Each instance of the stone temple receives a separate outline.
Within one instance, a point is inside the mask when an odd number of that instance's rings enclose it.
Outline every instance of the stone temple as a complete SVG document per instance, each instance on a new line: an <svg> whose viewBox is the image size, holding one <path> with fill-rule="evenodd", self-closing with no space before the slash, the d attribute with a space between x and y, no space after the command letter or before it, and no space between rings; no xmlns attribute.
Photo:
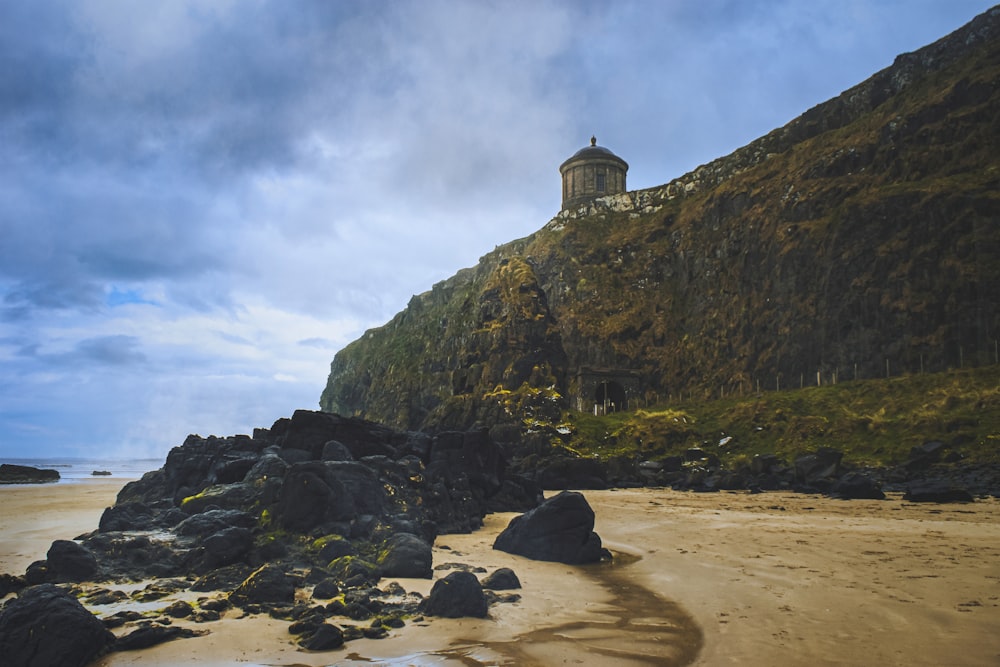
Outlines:
<svg viewBox="0 0 1000 667"><path fill-rule="evenodd" d="M626 191L626 175L629 165L609 149L596 145L596 137L592 137L590 146L585 147L563 162L559 169L562 176L562 208L564 209L584 203L589 200L607 195L622 193Z"/></svg>

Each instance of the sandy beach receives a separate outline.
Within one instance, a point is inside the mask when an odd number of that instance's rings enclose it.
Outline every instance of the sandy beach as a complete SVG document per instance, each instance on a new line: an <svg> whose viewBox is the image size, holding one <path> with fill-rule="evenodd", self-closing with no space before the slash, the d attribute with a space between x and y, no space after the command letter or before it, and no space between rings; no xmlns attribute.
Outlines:
<svg viewBox="0 0 1000 667"><path fill-rule="evenodd" d="M604 665L804 665L979 665L1000 663L1000 505L994 498L967 505L916 505L894 497L884 501L841 501L793 494L693 493L643 489L584 493L597 514L596 530L618 557L613 565L578 567L532 561L492 550L492 541L513 514L488 516L485 528L470 535L441 535L435 546L435 566L459 562L484 568L511 567L523 582L520 602L494 605L488 619L435 619L412 623L381 640L357 640L332 653L309 653L297 649L285 623L262 616L241 618L232 610L220 621L197 626L211 633L138 652L113 654L94 663L103 667L127 665ZM112 502L123 481L95 481L70 485L0 488L0 571L17 572L44 555L52 539L71 537L95 528L102 509ZM407 590L427 594L431 580L397 580Z"/></svg>

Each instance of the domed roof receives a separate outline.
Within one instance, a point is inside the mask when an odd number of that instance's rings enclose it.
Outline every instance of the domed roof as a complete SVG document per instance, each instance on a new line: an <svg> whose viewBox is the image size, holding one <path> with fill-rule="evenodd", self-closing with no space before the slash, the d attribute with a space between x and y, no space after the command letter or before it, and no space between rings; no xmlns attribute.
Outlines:
<svg viewBox="0 0 1000 667"><path fill-rule="evenodd" d="M561 164L560 169L568 164L579 160L608 159L620 162L627 170L628 166L623 159L616 155L610 150L596 144L596 137L592 136L590 145L579 150Z"/></svg>

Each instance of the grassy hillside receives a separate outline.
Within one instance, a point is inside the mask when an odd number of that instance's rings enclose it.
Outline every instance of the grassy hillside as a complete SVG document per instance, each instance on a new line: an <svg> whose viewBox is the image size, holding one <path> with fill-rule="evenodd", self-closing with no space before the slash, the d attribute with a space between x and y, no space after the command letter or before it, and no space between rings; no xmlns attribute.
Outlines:
<svg viewBox="0 0 1000 667"><path fill-rule="evenodd" d="M994 366L1000 329L1000 26L999 8L930 46L899 57L891 67L741 149L656 188L605 197L560 213L534 234L499 247L472 266L417 296L388 324L371 330L336 355L320 403L322 410L371 419L403 429L444 430L485 427L499 442L518 443L525 425L558 423L560 413L598 403L594 377L621 378L630 404L655 405L667 399L671 410L694 410L677 399L723 398L716 413L692 414L695 426L670 412L607 429L576 416L578 433L602 432L611 448L619 442L653 448L676 441L689 445L733 435L730 450L750 455L758 447L781 451L835 440L866 443L865 456L889 460L923 439L953 440L969 430L950 416L937 421L930 398L907 412L895 413L897 385L875 386L872 404L857 403L869 384L842 382L905 374L915 384L948 369ZM820 384L816 389L736 400L753 388L782 389Z"/></svg>
<svg viewBox="0 0 1000 667"><path fill-rule="evenodd" d="M953 454L970 463L1000 463L1000 366L883 379L844 382L834 385L758 393L706 401L685 401L599 417L572 412L562 430L571 432L563 441L578 454L607 459L620 456L654 459L681 454L688 448L699 447L718 456L727 467L736 467L756 454L774 453L791 461L795 454L827 446L845 451L845 458L859 465L890 466L905 462L912 447L936 439L946 443Z"/></svg>

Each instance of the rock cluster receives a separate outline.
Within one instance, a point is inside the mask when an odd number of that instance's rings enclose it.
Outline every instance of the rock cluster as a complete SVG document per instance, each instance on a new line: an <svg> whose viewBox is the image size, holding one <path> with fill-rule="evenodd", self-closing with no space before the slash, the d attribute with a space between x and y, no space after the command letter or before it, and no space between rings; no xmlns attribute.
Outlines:
<svg viewBox="0 0 1000 667"><path fill-rule="evenodd" d="M392 584L383 590L377 587L383 577L432 577L432 546L438 533L474 531L489 510L523 511L538 505L542 496L536 484L507 470L506 456L484 431L426 433L400 432L361 420L302 410L250 435L224 438L192 436L170 451L162 467L123 487L114 506L103 512L98 530L73 540L56 540L43 560L30 564L23 577L1 576L2 593L18 592L19 597L0 611L0 648L24 644L28 635L39 646L60 645L45 638L66 631L80 647L83 663L101 650L131 650L198 633L190 628L172 627L170 618L200 623L216 620L230 607L286 619L306 650L327 650L355 637L381 637L407 615L484 616L491 602L506 600L485 592L475 575L442 585L425 600ZM197 602L175 601L161 609L162 623L127 611L106 616L103 624L55 584L154 579L153 583L130 595L117 590L77 588L90 605L157 600L188 589L209 594ZM12 664L72 664L29 643L25 649L43 657ZM86 620L87 638L72 636L73 622L61 620L68 607ZM105 628L125 625L131 629L116 640ZM300 601L311 587L313 605Z"/></svg>
<svg viewBox="0 0 1000 667"><path fill-rule="evenodd" d="M757 455L739 467L727 469L710 449L690 448L682 454L641 461L621 458L604 462L578 457L560 450L546 457L535 456L514 460L514 468L533 479L544 489L597 489L648 486L700 492L727 490L773 491L777 490L821 494L844 499L884 499L886 491L904 492L906 500L937 502L971 502L976 495L997 495L1000 491L1000 466L979 465L962 467L960 455L940 442L932 441L913 448L907 460L892 468L870 468L856 466L845 460L843 451L830 447L822 447L802 453L790 461L772 454Z"/></svg>

